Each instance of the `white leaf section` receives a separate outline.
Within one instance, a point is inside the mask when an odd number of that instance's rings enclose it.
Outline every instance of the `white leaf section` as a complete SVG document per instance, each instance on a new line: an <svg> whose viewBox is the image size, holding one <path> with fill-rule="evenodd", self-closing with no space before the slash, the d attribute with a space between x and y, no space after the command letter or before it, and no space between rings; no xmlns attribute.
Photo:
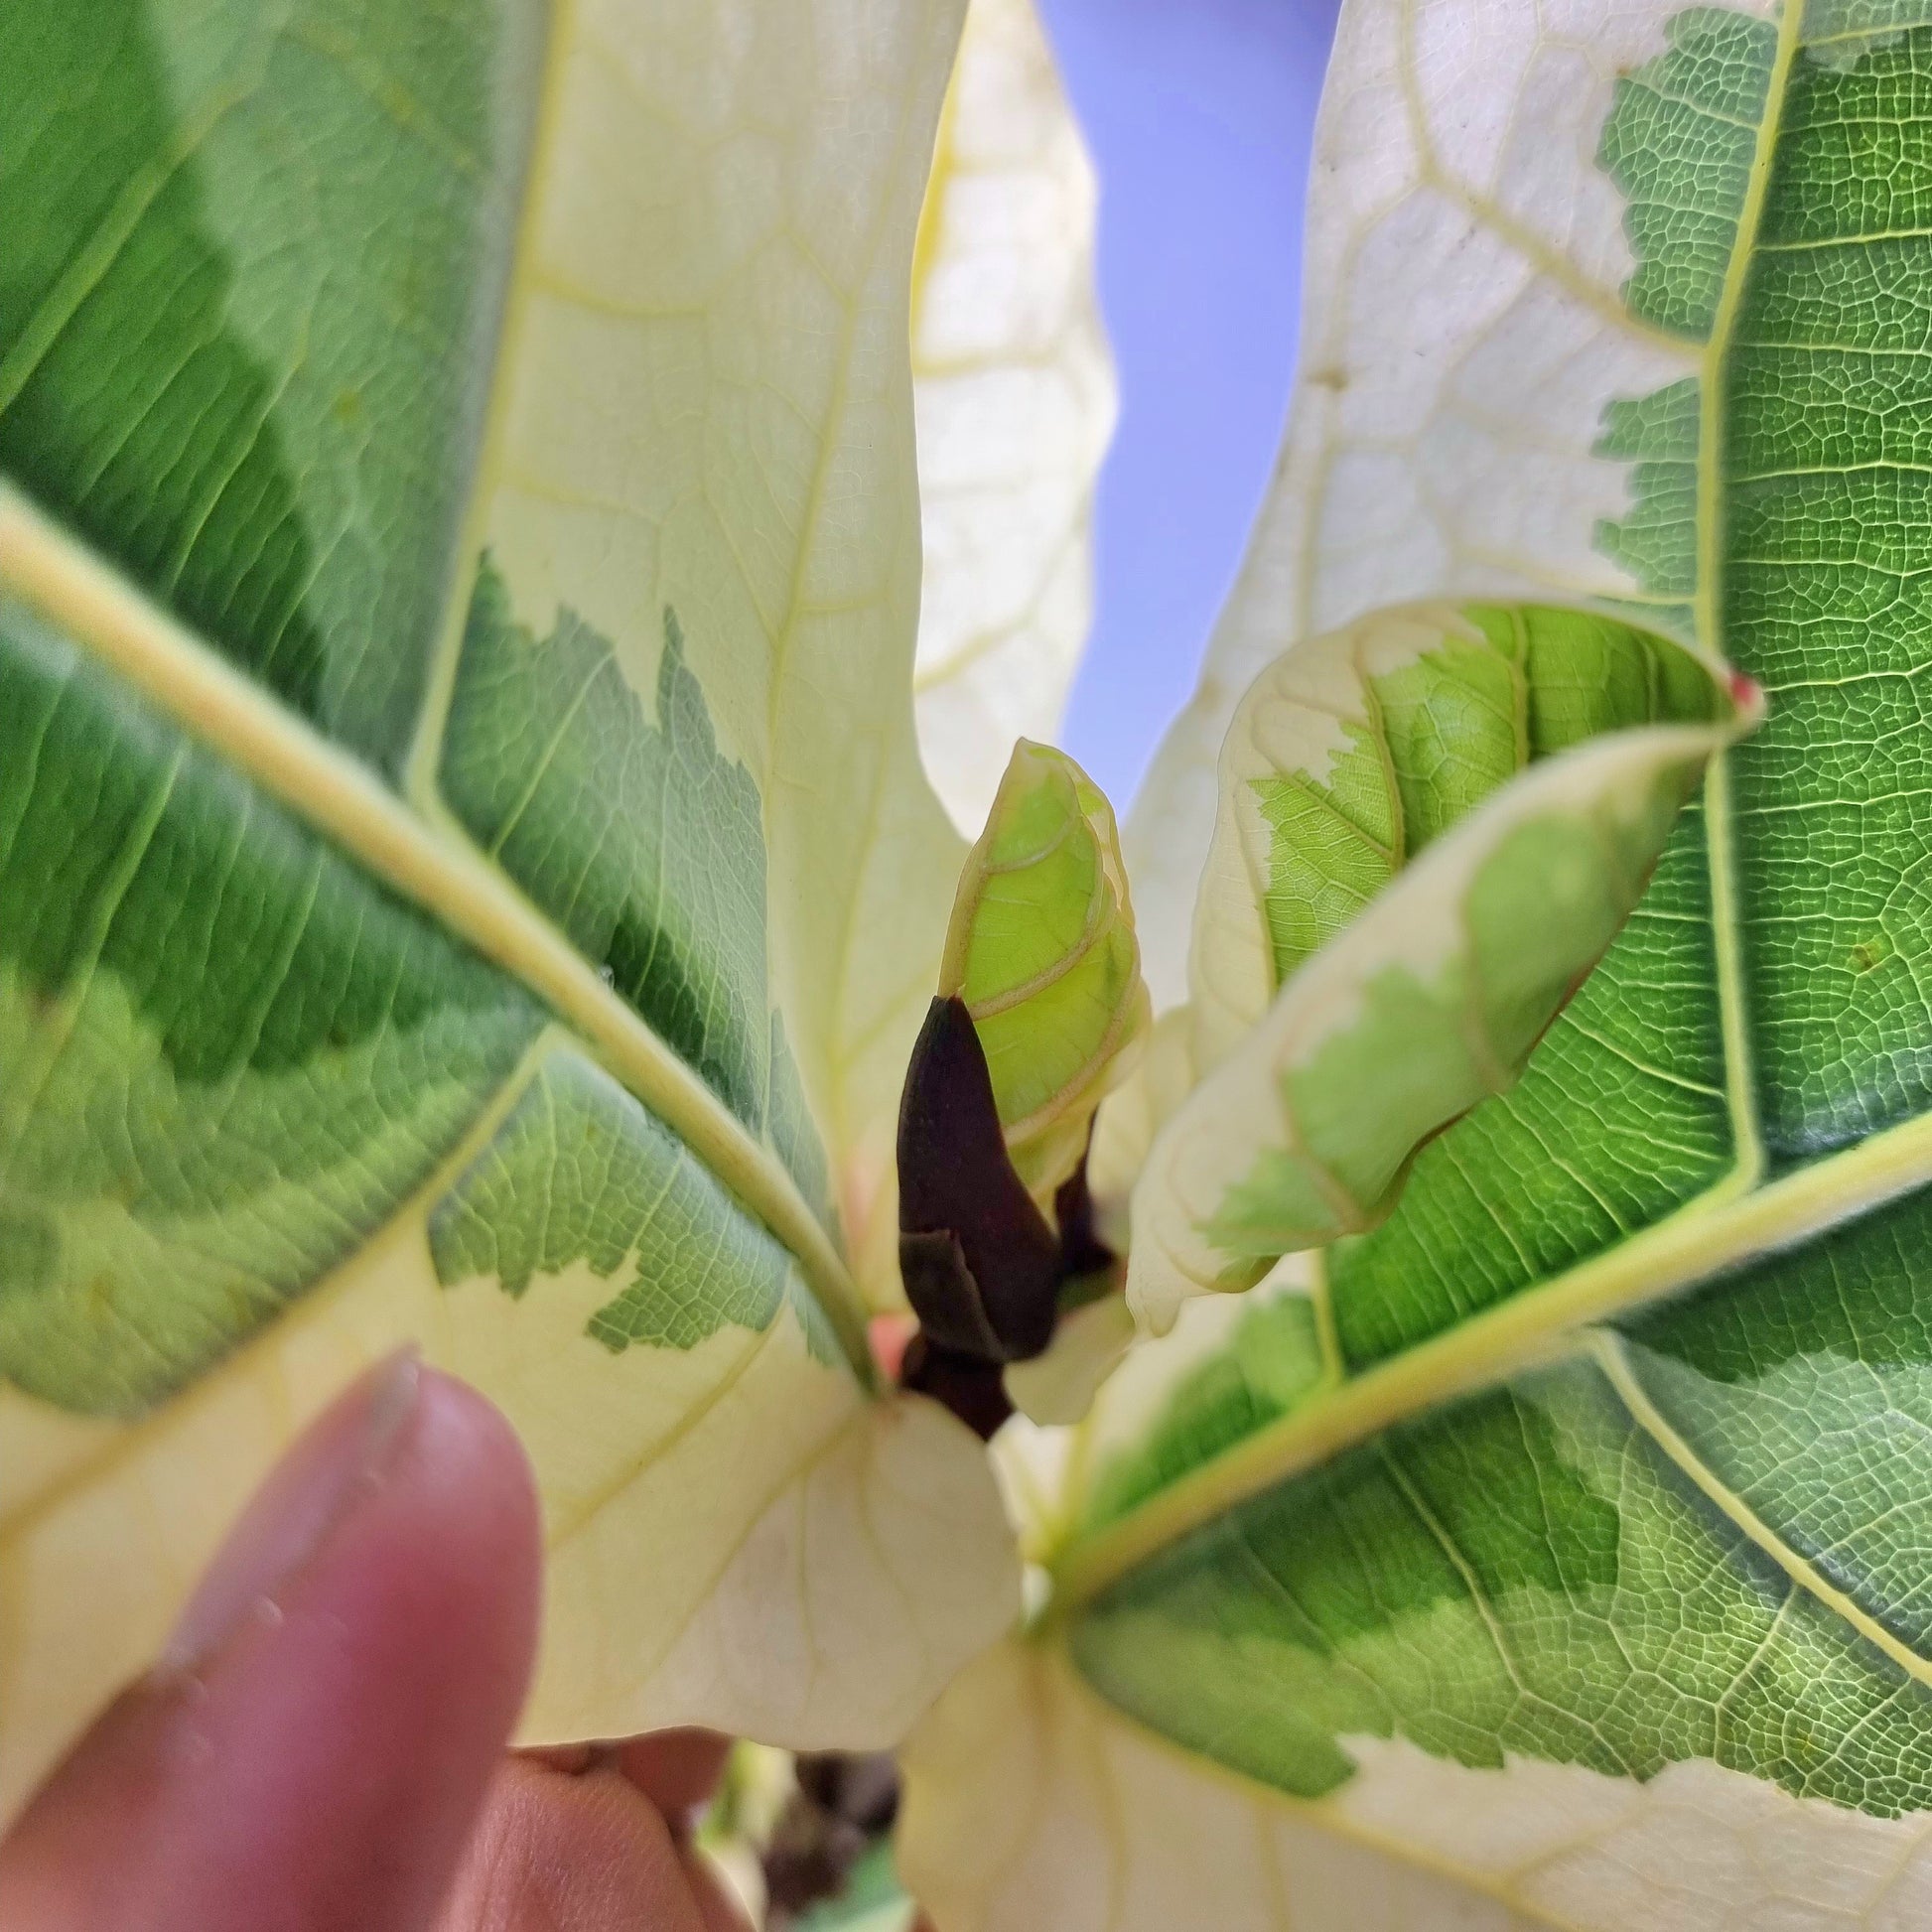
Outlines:
<svg viewBox="0 0 1932 1932"><path fill-rule="evenodd" d="M1129 1247L1129 1204L1133 1188L1158 1132L1190 1091L1196 1079L1191 1013L1185 1007L1169 1009L1154 1022L1141 1056L1097 1111L1089 1158L1089 1183L1100 1233L1118 1253ZM1143 947L1148 940L1136 927Z"/></svg>
<svg viewBox="0 0 1932 1932"><path fill-rule="evenodd" d="M1522 1932L1539 1922L1422 1869L1410 1868L1308 1823L1296 1810L1132 1729L1078 1684L1051 1647L1015 1640L987 1654L958 1681L914 1734L902 1756L906 1785L898 1842L901 1875L942 1932Z"/></svg>
<svg viewBox="0 0 1932 1932"><path fill-rule="evenodd" d="M1004 1373L1005 1388L1016 1408L1034 1423L1044 1427L1076 1425L1087 1413L1096 1393L1126 1357L1136 1334L1135 1323L1122 1296L1108 1294L1062 1317L1046 1352L1033 1360L1009 1364Z"/></svg>
<svg viewBox="0 0 1932 1932"><path fill-rule="evenodd" d="M915 259L911 339L925 562L916 671L918 737L927 771L959 828L977 835L1016 738L1054 738L1091 615L1091 512L1095 478L1116 418L1116 389L1094 288L1095 181L1032 0L973 0L940 131Z"/></svg>
<svg viewBox="0 0 1932 1932"><path fill-rule="evenodd" d="M1513 1755L1500 1770L1475 1770L1435 1757L1407 1741L1358 1736L1342 1740L1359 1770L1329 1803L1341 1828L1406 1848L1498 1891L1542 1922L1592 1932L1906 1932L1932 1917L1932 1813L1880 1820L1819 1800L1794 1799L1769 1783L1704 1759L1674 1763L1646 1782Z"/></svg>
<svg viewBox="0 0 1932 1932"><path fill-rule="evenodd" d="M1525 1932L1533 1926L1580 1932L1910 1932L1932 1916L1932 1815L1882 1820L1788 1794L1704 1759L1673 1764L1646 1782L1513 1756L1499 1769L1472 1769L1379 1736L1343 1739L1358 1770L1330 1799L1296 1802L1179 1751L1129 1725L1080 1684L1049 1645L1009 1642L975 1663L924 1722L908 1745L900 1859L907 1881L944 1932L1171 1932L1181 1926L1228 1932Z"/></svg>
<svg viewBox="0 0 1932 1932"><path fill-rule="evenodd" d="M1019 1604L1018 1568L982 1453L953 1417L921 1397L869 1406L848 1420L779 1489L638 1696L651 1725L688 1721L809 1749L832 1733L849 1734L874 1750L896 1744L954 1668L1012 1622Z"/></svg>
<svg viewBox="0 0 1932 1932"><path fill-rule="evenodd" d="M634 1345L616 1354L585 1332L612 1284L579 1263L512 1300L493 1279L439 1287L421 1212L408 1216L265 1334L149 1421L73 1434L56 1413L13 1391L0 1392L0 1451L38 1471L41 1493L6 1510L0 1692L0 1817L4 1817L90 1716L102 1691L144 1670L227 1527L291 1436L360 1370L411 1336L429 1361L488 1390L519 1433L539 1480L549 1555L544 1645L523 1730L529 1740L616 1734L696 1722L774 1742L878 1748L897 1740L960 1665L1010 1627L1019 1605L1018 1569L1000 1498L978 1443L922 1398L876 1404L842 1367L813 1357L789 1306L762 1334L728 1324L688 1351Z"/></svg>
<svg viewBox="0 0 1932 1932"><path fill-rule="evenodd" d="M1186 997L1187 918L1215 820L1215 759L1238 698L1264 666L1291 645L1399 599L1475 593L1579 599L1629 595L1636 586L1594 548L1595 524L1629 509L1629 465L1594 454L1607 400L1645 395L1698 369L1698 349L1631 320L1619 293L1633 263L1622 228L1623 199L1593 159L1617 75L1663 51L1668 0L1556 0L1539 8L1498 0L1351 0L1342 16L1317 129L1306 242L1300 375L1278 468L1191 703L1172 727L1127 820L1124 843L1144 929L1145 969L1158 1009Z"/></svg>

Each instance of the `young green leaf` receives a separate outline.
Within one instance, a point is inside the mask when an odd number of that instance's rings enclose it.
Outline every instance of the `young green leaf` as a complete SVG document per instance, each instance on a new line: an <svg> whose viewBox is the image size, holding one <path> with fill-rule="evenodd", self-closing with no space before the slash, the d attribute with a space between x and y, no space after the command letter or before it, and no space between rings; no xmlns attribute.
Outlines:
<svg viewBox="0 0 1932 1932"><path fill-rule="evenodd" d="M1083 1277L1100 1280L1115 1256L1095 1240L1084 1169L1095 1107L1142 1042L1148 1007L1111 810L1098 790L1062 753L1021 741L962 875L933 1004L908 1065L898 1136L900 1273L922 1332L907 1363L908 1385L935 1393L989 1437L1010 1412L999 1369L1039 1357L1053 1340L1064 1295ZM1045 1369L1036 1387L1055 1411L1104 1370L1115 1344L1093 1348L1091 1320L1073 1351L1087 1367Z"/></svg>
<svg viewBox="0 0 1932 1932"><path fill-rule="evenodd" d="M1011 1543L976 1445L929 1405L876 1399L852 1255L869 1251L903 1060L930 988L961 845L919 773L910 695L918 566L906 306L920 190L958 22L952 8L837 0L811 10L297 0L174 9L111 1L45 13L0 82L0 1812L161 1640L184 1589L281 1445L360 1364L410 1338L504 1407L534 1460L551 1553L531 1736L605 1735L689 1720L795 1744L886 1743L1013 1611Z"/></svg>
<svg viewBox="0 0 1932 1932"><path fill-rule="evenodd" d="M1757 721L1757 697L1668 639L1612 620L1551 607L1468 606L1388 613L1288 653L1257 680L1238 708L1221 763L1224 808L1196 918L1195 1062L1214 1068L1161 1131L1135 1189L1129 1295L1139 1316L1164 1332L1186 1293L1249 1287L1282 1255L1368 1231L1388 1215L1420 1147L1483 1099L1512 1087L1554 1017L1612 940L1642 894L1679 810L1714 754Z"/></svg>
<svg viewBox="0 0 1932 1932"><path fill-rule="evenodd" d="M962 1001L985 1053L1008 1154L1019 1176L1044 1211L1083 1159L1096 1106L1138 1049L1149 1023L1148 995L1140 977L1138 944L1112 811L1102 793L1066 755L1023 740L1016 748L984 828L961 875L940 971L939 998Z"/></svg>

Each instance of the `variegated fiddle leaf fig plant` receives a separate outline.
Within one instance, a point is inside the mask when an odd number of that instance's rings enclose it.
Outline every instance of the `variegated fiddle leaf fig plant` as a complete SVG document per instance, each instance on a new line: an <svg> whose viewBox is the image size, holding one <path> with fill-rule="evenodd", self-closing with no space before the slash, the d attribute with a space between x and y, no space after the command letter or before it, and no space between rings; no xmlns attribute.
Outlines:
<svg viewBox="0 0 1932 1932"><path fill-rule="evenodd" d="M1092 185L1024 0L204 0L21 9L0 81L0 1807L155 1643L196 1567L288 1435L362 1361L411 1338L505 1407L538 1468L552 1556L533 1736L702 1722L800 1749L905 1743L897 1869L940 1932L1913 1926L1932 1913L1932 844L1921 588L1932 560L1932 16L1893 0L1785 0L1782 6L1346 0L1317 140L1300 383L1279 471L1203 674L1125 823L1047 737L1085 625L1086 508L1112 399L1088 287ZM906 1917L872 1864L861 1910Z"/></svg>

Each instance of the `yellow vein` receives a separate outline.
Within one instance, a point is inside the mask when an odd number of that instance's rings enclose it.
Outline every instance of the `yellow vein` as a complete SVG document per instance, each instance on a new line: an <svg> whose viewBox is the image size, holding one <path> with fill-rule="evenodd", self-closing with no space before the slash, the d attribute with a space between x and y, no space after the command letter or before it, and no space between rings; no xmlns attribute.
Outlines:
<svg viewBox="0 0 1932 1932"><path fill-rule="evenodd" d="M870 1379L864 1305L849 1272L790 1177L719 1099L502 874L466 843L442 834L409 811L368 769L277 705L203 642L51 521L12 486L0 483L0 576L104 662L384 881L542 997L589 1041L610 1070L669 1126L739 1199L791 1251L862 1378Z"/></svg>
<svg viewBox="0 0 1932 1932"><path fill-rule="evenodd" d="M1635 1423L1720 1512L1777 1564L1793 1582L1918 1681L1932 1685L1932 1662L1911 1648L1849 1595L1821 1576L1813 1565L1796 1552L1707 1465L1655 1404L1631 1366L1627 1345L1620 1336L1600 1332L1592 1340L1592 1354Z"/></svg>
<svg viewBox="0 0 1932 1932"><path fill-rule="evenodd" d="M1723 656L1725 370L1760 229L1793 63L1800 48L1805 0L1785 0L1745 190L1721 290L1702 354L1699 378L1699 433L1696 484L1696 579L1692 615L1698 640L1712 656ZM1764 1169L1739 937L1734 839L1728 759L1722 753L1713 760L1705 788L1706 827L1725 1087L1735 1151L1732 1188L1753 1186Z"/></svg>
<svg viewBox="0 0 1932 1932"><path fill-rule="evenodd" d="M1061 1618L1169 1545L1247 1500L1429 1408L1575 1352L1586 1329L1814 1236L1932 1180L1932 1116L1920 1116L1747 1194L1717 1202L1710 1195L1536 1289L1528 1290L1311 1399L1300 1408L1193 1468L1131 1513L1083 1538L1076 1536L1048 1561L1056 1587L1048 1620Z"/></svg>
<svg viewBox="0 0 1932 1932"><path fill-rule="evenodd" d="M1756 1103L1755 1069L1748 1025L1738 910L1729 753L1722 750L1713 759L1706 774L1703 796L1721 1039L1725 1070L1725 1094L1734 1150L1731 1174L1704 1199L1717 1201L1756 1185L1763 1173L1764 1155Z"/></svg>

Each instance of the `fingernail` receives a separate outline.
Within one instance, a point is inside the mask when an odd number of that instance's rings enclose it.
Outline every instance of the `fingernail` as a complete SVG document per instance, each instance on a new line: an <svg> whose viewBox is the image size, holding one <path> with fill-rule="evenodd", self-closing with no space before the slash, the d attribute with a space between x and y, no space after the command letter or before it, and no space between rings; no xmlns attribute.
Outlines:
<svg viewBox="0 0 1932 1932"><path fill-rule="evenodd" d="M368 1496L378 1491L417 1406L421 1365L414 1347L406 1347L369 1370L311 1425L244 1511L191 1598L157 1664L156 1675L164 1678L198 1672L248 1620L273 1621L279 1613L277 1597Z"/></svg>

